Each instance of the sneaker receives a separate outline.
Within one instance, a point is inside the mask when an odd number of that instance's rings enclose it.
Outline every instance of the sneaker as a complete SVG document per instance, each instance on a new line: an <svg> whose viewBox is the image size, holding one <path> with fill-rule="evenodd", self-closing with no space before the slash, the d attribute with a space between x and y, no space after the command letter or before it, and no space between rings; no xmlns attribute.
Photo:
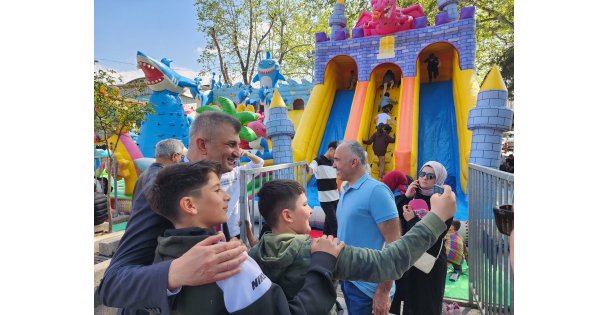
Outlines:
<svg viewBox="0 0 608 315"><path fill-rule="evenodd" d="M458 280L459 274L458 272L453 272L455 273L452 273L449 279L450 281L454 282Z"/></svg>

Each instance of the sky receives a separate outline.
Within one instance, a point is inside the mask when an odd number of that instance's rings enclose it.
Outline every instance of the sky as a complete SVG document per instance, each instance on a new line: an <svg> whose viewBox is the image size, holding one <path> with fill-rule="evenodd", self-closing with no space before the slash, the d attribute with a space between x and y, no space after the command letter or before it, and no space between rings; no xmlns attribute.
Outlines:
<svg viewBox="0 0 608 315"><path fill-rule="evenodd" d="M127 82L138 77L143 77L143 72L136 67L136 54L138 50L157 60L166 57L173 60L171 67L181 74L191 78L195 77L201 69L200 65L196 61L199 55L199 51L205 44L202 33L197 31L196 9L193 0L94 0L94 57L98 62L95 67L110 68L120 72L123 77L123 82Z"/></svg>

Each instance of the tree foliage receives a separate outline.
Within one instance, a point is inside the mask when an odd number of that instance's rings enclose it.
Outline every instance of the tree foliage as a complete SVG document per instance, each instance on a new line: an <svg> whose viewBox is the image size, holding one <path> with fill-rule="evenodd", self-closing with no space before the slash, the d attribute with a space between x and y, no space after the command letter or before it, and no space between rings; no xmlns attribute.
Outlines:
<svg viewBox="0 0 608 315"><path fill-rule="evenodd" d="M203 65L205 71L211 72L218 68L224 78L224 82L232 84L235 79L234 74L239 74L239 80L246 84L250 84L257 62L260 57L262 43L267 37L274 22L275 18L265 7L265 3L261 0L196 0L195 5L197 10L198 30L203 33L207 43L197 61Z"/></svg>
<svg viewBox="0 0 608 315"><path fill-rule="evenodd" d="M108 141L112 136L117 136L119 140L122 132L130 130L143 121L146 115L154 112L153 106L150 102L143 104L120 94L119 90L116 86L115 71L111 70L99 70L94 73L94 128L96 133L109 149L110 158L118 145L118 141L111 147Z"/></svg>
<svg viewBox="0 0 608 315"><path fill-rule="evenodd" d="M468 6L472 5L476 7L477 49L476 63L478 78L485 78L493 64L497 64L501 69L501 74L506 84L511 98L514 97L514 0L463 0L460 6Z"/></svg>
<svg viewBox="0 0 608 315"><path fill-rule="evenodd" d="M314 58L315 32L330 32L329 21L336 0L224 0L197 0L196 4L200 31L204 34L207 44L199 59L207 71L219 68L226 82L232 83L232 73L240 73L240 81L249 85L254 74L262 51L269 50L282 67L284 76L312 79ZM512 98L514 87L513 77L514 35L514 0L462 0L459 7L476 6L477 51L476 66L479 80L483 79L494 64L498 64ZM345 13L348 28L352 29L363 10L370 10L370 0L345 0ZM439 12L436 0L397 0L397 4L402 8L419 2L432 25L436 17Z"/></svg>
<svg viewBox="0 0 608 315"><path fill-rule="evenodd" d="M118 163L113 157L122 133L130 130L143 121L146 115L154 112L152 104L148 102L143 104L134 100L129 98L128 95L122 95L116 86L115 71L111 70L106 71L101 69L94 73L94 127L97 140L103 142L108 149L108 156L107 160L104 164L108 177L108 192L111 191L112 183L112 177L115 176L112 165ZM110 205L110 194L108 193L107 198L108 224L108 229L112 232L112 215ZM115 135L117 140L110 143L110 139Z"/></svg>

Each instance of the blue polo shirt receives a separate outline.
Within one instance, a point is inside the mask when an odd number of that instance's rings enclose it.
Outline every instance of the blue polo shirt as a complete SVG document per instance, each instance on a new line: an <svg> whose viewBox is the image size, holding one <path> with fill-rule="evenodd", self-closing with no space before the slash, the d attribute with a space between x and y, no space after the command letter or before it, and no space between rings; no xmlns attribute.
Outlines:
<svg viewBox="0 0 608 315"><path fill-rule="evenodd" d="M386 185L372 178L366 172L362 177L353 184L347 183L341 193L336 213L338 224L338 238L348 245L352 246L382 250L384 244L384 239L377 225L391 219L397 218L398 214L393 194ZM357 281L352 281L354 285L371 298L374 294L378 285L377 283ZM389 294L394 295L395 286L394 282Z"/></svg>

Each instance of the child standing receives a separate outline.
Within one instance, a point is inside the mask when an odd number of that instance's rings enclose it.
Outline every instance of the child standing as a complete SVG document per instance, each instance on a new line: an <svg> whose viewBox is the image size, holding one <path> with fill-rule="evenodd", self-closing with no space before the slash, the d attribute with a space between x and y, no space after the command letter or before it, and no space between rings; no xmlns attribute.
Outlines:
<svg viewBox="0 0 608 315"><path fill-rule="evenodd" d="M367 140L362 140L365 145L373 144L373 149L374 153L378 158L378 176L381 180L384 174L385 161L385 157L388 145L395 142L395 138L390 136L391 128L388 124L379 124L377 127L377 131Z"/></svg>
<svg viewBox="0 0 608 315"><path fill-rule="evenodd" d="M309 221L312 211L307 202L305 190L298 182L291 180L273 180L264 184L258 193L260 213L273 231L267 234L250 250L249 255L255 260L270 279L282 287L289 300L303 285L303 276L310 264L310 252L311 240L308 234L310 227ZM432 200L433 210L428 214L405 235L398 240L385 246L382 250L345 246L339 255L334 272L334 279L380 282L398 278L411 266L447 227L444 222L455 213L455 197L449 186L444 186L445 192L442 196L436 195Z"/></svg>
<svg viewBox="0 0 608 315"><path fill-rule="evenodd" d="M448 280L453 281L457 281L458 277L462 272L462 264L466 250L464 244L463 238L458 234L461 224L459 220L453 220L452 225L451 225L445 238L445 246L448 264L452 264L454 271Z"/></svg>

